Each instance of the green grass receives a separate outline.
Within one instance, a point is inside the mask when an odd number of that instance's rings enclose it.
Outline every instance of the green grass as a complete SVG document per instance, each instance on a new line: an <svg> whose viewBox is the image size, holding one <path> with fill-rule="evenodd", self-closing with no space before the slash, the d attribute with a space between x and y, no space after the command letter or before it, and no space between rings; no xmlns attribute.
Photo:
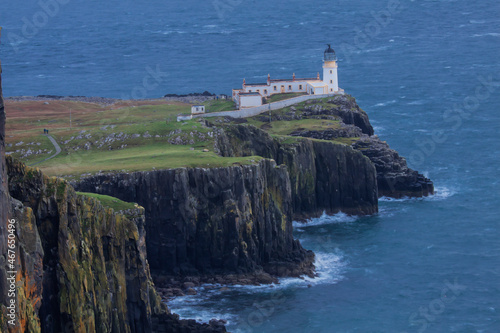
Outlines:
<svg viewBox="0 0 500 333"><path fill-rule="evenodd" d="M205 105L207 114L208 113L212 112L229 111L235 110L237 109L235 104L232 100L228 99L226 100L220 99L218 100L210 100L203 103L201 104Z"/></svg>
<svg viewBox="0 0 500 333"><path fill-rule="evenodd" d="M360 140L360 137L339 137L341 138L337 138L330 140L334 142L343 144L351 146L349 145L351 145L357 141Z"/></svg>
<svg viewBox="0 0 500 333"><path fill-rule="evenodd" d="M14 145L8 148L8 151L12 152L11 156L17 159L22 159L25 163L29 165L43 160L48 157L52 156L56 152L55 148L51 142L50 142L49 138L42 134L30 136L28 141L21 141L25 143L17 146ZM15 150L23 150L24 149L25 151L29 149L34 150L46 150L48 152L36 155L31 155L23 158L20 152L16 153Z"/></svg>
<svg viewBox="0 0 500 333"><path fill-rule="evenodd" d="M28 111L33 113L33 117L28 117L20 105L18 113L8 120L12 127L8 134L12 143L23 141L22 145L9 147L8 151L31 148L53 150L51 154L44 154L21 159L28 163L40 161L53 154L55 150L48 138L40 134L43 128L50 126L50 132L62 148L61 155L37 165L48 175L78 178L84 175L102 172L128 172L185 167L223 167L235 164L251 164L257 162L261 157L244 157L226 158L219 156L214 152L213 128L205 126L203 121L197 119L181 122L176 122L176 116L180 113L190 113L190 105L185 103L133 106L128 106L116 109L80 103L62 104L51 103L49 108L38 118L36 111L39 105L33 102ZM269 132L273 137L282 137L284 142L294 143L296 139L288 135L298 130L315 130L320 131L341 126L338 121L325 119L273 120L270 124L264 114L246 119L248 123ZM210 100L203 103L210 112L234 110L234 103L230 100ZM273 117L286 116L292 112L299 117L309 103L303 102L272 112ZM274 101L295 97L301 93L273 95L269 100ZM66 111L70 106L73 111L73 127L69 129ZM315 100L314 104L331 107L330 98ZM340 138L332 141L343 144L350 144L358 138ZM112 141L108 140L119 133L127 138ZM40 146L27 144L40 141Z"/></svg>
<svg viewBox="0 0 500 333"><path fill-rule="evenodd" d="M78 177L84 174L101 172L118 171L130 172L137 171L145 171L157 169L164 169L184 167L214 167L229 166L235 164L251 164L261 159L261 157L220 157L212 151L206 152L202 151L202 148L195 148L183 145L162 144L154 143L148 145L110 151L90 150L61 155L40 164L39 166L47 175L72 175Z"/></svg>
<svg viewBox="0 0 500 333"><path fill-rule="evenodd" d="M257 118L253 117L247 119L249 124L251 124L268 132L271 134L280 135L288 135L295 131L300 130L308 130L323 131L327 129L331 128L335 129L340 127L339 121L332 120L316 119L310 119L292 120L288 121L284 120L283 121L261 122Z"/></svg>
<svg viewBox="0 0 500 333"><path fill-rule="evenodd" d="M283 93L271 95L271 96L266 98L267 103L271 103L288 99L304 95L306 95L305 91L304 93Z"/></svg>
<svg viewBox="0 0 500 333"><path fill-rule="evenodd" d="M81 195L94 198L99 200L103 206L111 208L116 211L134 209L136 204L132 203L126 202L114 197L99 194L83 192L75 192L79 195Z"/></svg>

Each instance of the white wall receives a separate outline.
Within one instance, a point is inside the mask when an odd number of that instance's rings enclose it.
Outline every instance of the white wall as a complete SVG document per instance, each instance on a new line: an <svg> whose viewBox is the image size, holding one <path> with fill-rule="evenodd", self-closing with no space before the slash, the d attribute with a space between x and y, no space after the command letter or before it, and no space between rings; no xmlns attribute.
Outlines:
<svg viewBox="0 0 500 333"><path fill-rule="evenodd" d="M327 97L344 94L343 90L336 93L331 94L313 95L305 95L296 97L281 101L263 105L251 108L240 110L228 111L214 112L202 114L193 117L207 117L228 116L236 118L242 118L254 116L269 110L274 110L279 109L302 102L307 100Z"/></svg>
<svg viewBox="0 0 500 333"><path fill-rule="evenodd" d="M240 108L253 107L262 105L262 97L259 95L240 95Z"/></svg>
<svg viewBox="0 0 500 333"><path fill-rule="evenodd" d="M329 92L325 90L329 89L325 86L326 87L320 87L314 86L310 84L307 84L307 93L311 95L319 95L328 94Z"/></svg>

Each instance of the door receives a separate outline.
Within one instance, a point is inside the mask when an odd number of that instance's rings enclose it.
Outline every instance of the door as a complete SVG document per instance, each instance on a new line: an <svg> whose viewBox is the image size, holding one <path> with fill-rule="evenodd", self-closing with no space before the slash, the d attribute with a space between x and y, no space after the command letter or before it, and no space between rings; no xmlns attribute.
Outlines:
<svg viewBox="0 0 500 333"><path fill-rule="evenodd" d="M285 93L285 86L283 85L281 85L281 93Z"/></svg>

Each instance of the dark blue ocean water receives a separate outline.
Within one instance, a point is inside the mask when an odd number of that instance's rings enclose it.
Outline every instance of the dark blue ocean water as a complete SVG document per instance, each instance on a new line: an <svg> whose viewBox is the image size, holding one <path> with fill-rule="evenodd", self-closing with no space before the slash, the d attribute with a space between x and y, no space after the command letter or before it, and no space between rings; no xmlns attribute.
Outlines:
<svg viewBox="0 0 500 333"><path fill-rule="evenodd" d="M497 0L471 1L404 1L396 2L358 0L314 1L264 1L260 0L168 1L67 0L50 16L44 16L36 1L17 2L0 0L0 24L4 27L0 52L4 74L4 92L7 96L48 94L117 97L137 96L158 97L168 93L184 93L207 90L218 93L228 93L243 81L263 81L269 72L272 77L281 77L314 75L321 70L321 56L327 42L332 43L339 57L339 79L341 87L354 96L369 115L378 135L407 158L410 166L422 171L435 182L437 194L429 199L381 201L379 215L359 218L340 215L313 220L310 226L295 229L304 246L317 252L319 278L315 280L285 279L276 287L233 287L223 292L200 290L200 295L176 300L171 307L183 316L206 320L214 316L225 318L231 331L276 332L500 332L500 234L499 230L500 120L500 4ZM143 81L150 70L159 72L159 86L149 85L144 90ZM390 14L378 15L391 4L396 9Z"/></svg>

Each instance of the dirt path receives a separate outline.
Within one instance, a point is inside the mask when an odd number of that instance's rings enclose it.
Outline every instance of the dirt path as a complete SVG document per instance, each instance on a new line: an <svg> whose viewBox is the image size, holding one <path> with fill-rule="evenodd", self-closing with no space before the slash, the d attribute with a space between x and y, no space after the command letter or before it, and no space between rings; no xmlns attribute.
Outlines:
<svg viewBox="0 0 500 333"><path fill-rule="evenodd" d="M29 165L32 166L33 166L46 161L56 156L61 152L61 148L60 147L56 141L51 135L47 134L45 134L49 139L54 146L56 150L55 154L41 161L31 164Z"/></svg>

